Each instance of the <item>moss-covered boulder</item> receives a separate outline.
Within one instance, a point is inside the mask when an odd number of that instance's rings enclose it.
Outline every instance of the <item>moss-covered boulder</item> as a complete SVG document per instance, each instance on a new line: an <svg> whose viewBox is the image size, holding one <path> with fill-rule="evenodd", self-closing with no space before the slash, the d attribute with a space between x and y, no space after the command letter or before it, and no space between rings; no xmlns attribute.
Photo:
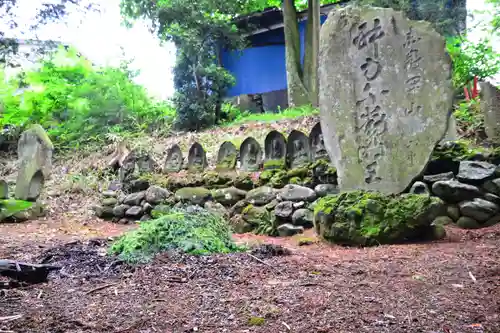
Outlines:
<svg viewBox="0 0 500 333"><path fill-rule="evenodd" d="M184 203L188 202L194 204L202 206L206 201L211 200L211 191L205 188L201 187L187 187L177 190L175 193L175 197L177 201Z"/></svg>
<svg viewBox="0 0 500 333"><path fill-rule="evenodd" d="M9 199L4 200L0 200L0 222L20 222L25 221L32 218L35 218L41 215L44 209L39 204L32 202L21 200Z"/></svg>
<svg viewBox="0 0 500 333"><path fill-rule="evenodd" d="M235 204L239 201L245 198L247 192L243 190L238 189L235 187L229 187L231 188L216 189L212 191L212 198L219 203L220 203L225 206L231 206Z"/></svg>
<svg viewBox="0 0 500 333"><path fill-rule="evenodd" d="M387 244L430 239L434 233L432 222L437 217L445 214L445 205L439 198L414 194L405 194L397 196L385 195L377 192L357 191L352 191L322 198L316 203L314 211L314 222L317 233L325 240L338 244L368 246L380 244Z"/></svg>
<svg viewBox="0 0 500 333"><path fill-rule="evenodd" d="M263 186L252 190L248 192L246 196L246 200L250 203L258 206L265 205L276 199L277 195L279 191L271 187L267 186Z"/></svg>
<svg viewBox="0 0 500 333"><path fill-rule="evenodd" d="M244 220L243 216L239 214L238 214L231 217L229 223L231 227L235 233L240 234L248 233L254 230L255 226L255 225Z"/></svg>
<svg viewBox="0 0 500 333"><path fill-rule="evenodd" d="M233 183L235 187L239 189L248 191L254 188L254 181L252 178L250 173L242 173L244 174L240 174L235 178Z"/></svg>
<svg viewBox="0 0 500 333"><path fill-rule="evenodd" d="M208 171L203 174L202 181L203 179L203 184L207 187L211 187L220 185L229 186L231 185L233 181L233 177L230 173L213 171Z"/></svg>

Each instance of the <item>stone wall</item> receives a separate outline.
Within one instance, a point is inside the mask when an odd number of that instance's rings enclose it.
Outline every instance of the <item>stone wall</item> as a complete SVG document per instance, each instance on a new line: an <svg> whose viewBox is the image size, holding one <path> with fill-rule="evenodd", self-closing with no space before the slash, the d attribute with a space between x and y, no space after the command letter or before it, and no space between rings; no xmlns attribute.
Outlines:
<svg viewBox="0 0 500 333"><path fill-rule="evenodd" d="M218 152L216 165L207 165L203 147L195 142L185 158L178 145L170 147L162 172L154 172L154 162L147 163L148 157L139 157L132 153L129 162L121 170L122 182L113 184L110 190L103 192L102 202L94 208L98 216L120 223L129 223L139 220L149 220L172 206L198 205L226 216L237 233L258 232L270 218L274 218L279 235L299 233L313 226L313 210L317 199L339 193L336 169L332 166L324 149L319 122L308 135L294 131L286 138L278 131L272 131L267 135L263 149L253 138L247 138L238 148L231 142L222 143ZM500 169L497 165L500 161L500 151L470 149L463 141L444 142L435 149L424 173L413 182L405 192L437 196L447 204L447 215L440 216L440 222L454 223L463 228L477 228L491 225L500 220Z"/></svg>
<svg viewBox="0 0 500 333"><path fill-rule="evenodd" d="M126 158L120 172L120 182L113 183L111 189L102 193L103 197L101 203L94 207L96 214L101 217L122 223L127 223L138 220L148 220L169 206L192 205L199 205L219 212L228 218L237 232L248 232L257 230L265 216L275 216L281 234L300 232L306 227L312 227L312 202L322 196L338 193L336 171L330 164L322 138L321 126L318 122L308 135L299 131L292 131L287 138L280 132L272 131L267 135L263 148L253 137L246 138L239 147L228 141L222 143L217 154L217 161L215 165L208 165L205 151L199 143L194 143L185 156L177 143L169 148L161 172L155 172L155 163L149 158L133 152Z"/></svg>

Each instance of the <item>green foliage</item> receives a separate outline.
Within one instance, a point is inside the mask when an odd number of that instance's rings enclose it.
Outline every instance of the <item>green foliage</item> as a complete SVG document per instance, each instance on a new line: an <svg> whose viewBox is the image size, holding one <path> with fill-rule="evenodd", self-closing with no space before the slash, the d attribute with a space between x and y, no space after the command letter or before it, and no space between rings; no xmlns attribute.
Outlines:
<svg viewBox="0 0 500 333"><path fill-rule="evenodd" d="M259 317L250 317L248 320L248 325L251 326L261 326L265 324L265 318Z"/></svg>
<svg viewBox="0 0 500 333"><path fill-rule="evenodd" d="M218 215L202 209L190 211L178 209L172 209L167 212L162 212L163 215L154 220L141 223L138 229L130 231L114 242L108 251L112 254L118 255L128 262L140 262L150 260L156 253L172 250L179 250L185 253L199 255L218 253L228 253L244 250L232 241L230 228L224 219Z"/></svg>
<svg viewBox="0 0 500 333"><path fill-rule="evenodd" d="M468 101L463 101L458 104L454 113L458 126L465 135L467 137L469 133L472 134L477 134L484 126L484 115L480 108L480 101L475 99Z"/></svg>
<svg viewBox="0 0 500 333"><path fill-rule="evenodd" d="M257 222L257 226L254 232L259 235L276 236L278 235L277 225L277 221L276 217L273 212L265 211L259 218L256 222Z"/></svg>
<svg viewBox="0 0 500 333"><path fill-rule="evenodd" d="M282 120L287 119L292 119L306 116L319 115L319 110L309 105L304 105L306 106L293 107L280 111L276 113L255 113L245 112L241 113L232 121L224 125L231 126L245 123L254 122L270 122Z"/></svg>
<svg viewBox="0 0 500 333"><path fill-rule="evenodd" d="M177 59L174 71L174 85L176 92L173 100L177 111L176 125L181 129L197 130L215 124L220 120L222 100L228 89L234 82L234 78L221 65L219 53L221 49L234 49L243 46L243 41L231 19L244 10L244 2L236 1L219 1L197 0L190 1L178 0L166 0L155 2L144 0L121 0L122 14L129 19L145 18L151 21L161 39L173 41L177 48Z"/></svg>
<svg viewBox="0 0 500 333"><path fill-rule="evenodd" d="M498 35L500 35L500 0L486 0L486 3L490 5L492 9L490 13L492 17L492 21L490 23L493 32L497 34Z"/></svg>
<svg viewBox="0 0 500 333"><path fill-rule="evenodd" d="M464 37L451 37L447 39L447 49L453 63L453 84L457 89L461 89L474 79L476 75L480 81L493 76L500 72L500 54L494 51L490 39L482 39L478 41L472 41Z"/></svg>
<svg viewBox="0 0 500 333"><path fill-rule="evenodd" d="M106 67L97 69L88 61L79 57L74 49L67 51L61 49L57 54L41 62L39 69L28 72L6 83L2 80L0 84L0 107L2 111L0 125L6 138L15 141L21 132L30 125L37 123L46 129L56 148L78 148L82 145L105 140L107 135L118 134L128 131L139 132L151 132L167 127L175 115L174 110L167 103L155 101L149 97L145 89L132 81L136 74L128 70L128 63L124 62L120 68ZM27 87L22 93L16 93L19 87Z"/></svg>
<svg viewBox="0 0 500 333"><path fill-rule="evenodd" d="M33 202L24 201L24 200L7 199L5 200L0 200L0 222L5 219L14 216L14 215L27 210L33 207Z"/></svg>
<svg viewBox="0 0 500 333"><path fill-rule="evenodd" d="M355 0L357 4L366 5L370 5L378 7L391 8L405 13L407 17L413 20L424 20L430 22L437 31L446 36L456 35L462 32L465 26L466 17L467 13L465 5L462 7L458 6L448 7L449 1L447 0L420 0L416 1L408 0Z"/></svg>

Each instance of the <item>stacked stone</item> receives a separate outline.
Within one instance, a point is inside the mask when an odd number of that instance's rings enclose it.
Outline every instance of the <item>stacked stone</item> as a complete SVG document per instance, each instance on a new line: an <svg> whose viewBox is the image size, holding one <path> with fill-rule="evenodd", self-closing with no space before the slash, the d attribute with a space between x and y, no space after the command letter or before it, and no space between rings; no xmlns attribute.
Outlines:
<svg viewBox="0 0 500 333"><path fill-rule="evenodd" d="M488 162L480 161L462 161L459 165L458 173L451 172L423 176L422 181L415 182L411 188L410 193L427 194L436 196L443 200L447 205L447 216L440 218L443 223L456 223L457 226L467 229L475 229L490 226L500 221L500 170L499 166Z"/></svg>

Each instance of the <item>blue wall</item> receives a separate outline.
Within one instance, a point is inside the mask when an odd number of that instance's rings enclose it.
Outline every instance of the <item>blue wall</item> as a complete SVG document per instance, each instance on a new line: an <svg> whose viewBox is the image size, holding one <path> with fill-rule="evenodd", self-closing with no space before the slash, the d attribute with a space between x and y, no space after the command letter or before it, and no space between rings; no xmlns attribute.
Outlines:
<svg viewBox="0 0 500 333"><path fill-rule="evenodd" d="M224 67L235 77L236 83L228 92L228 97L238 96L244 94L258 94L285 89L287 88L285 58L284 30L281 28L275 30L255 35L250 38L250 42L255 45L275 44L273 45L252 47L240 51L222 52L222 62ZM303 61L304 51L304 44L306 25L306 21L299 22L299 29L301 45L301 58ZM321 25L326 20L326 16L321 16Z"/></svg>

